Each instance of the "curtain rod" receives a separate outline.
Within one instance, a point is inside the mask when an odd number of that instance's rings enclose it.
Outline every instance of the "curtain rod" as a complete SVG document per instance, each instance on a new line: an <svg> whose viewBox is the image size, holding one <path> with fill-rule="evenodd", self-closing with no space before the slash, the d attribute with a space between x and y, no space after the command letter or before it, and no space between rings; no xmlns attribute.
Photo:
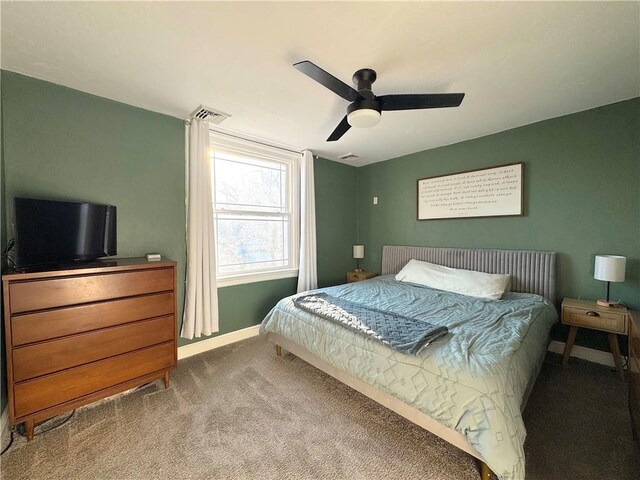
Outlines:
<svg viewBox="0 0 640 480"><path fill-rule="evenodd" d="M242 136L216 130L209 130L217 134L224 135L234 138L254 143L273 148L284 150L292 153L301 154L304 152L302 151L298 151L283 147L277 146L263 142L258 141L253 139L247 138L242 137ZM185 120L185 125L191 125L191 120Z"/></svg>

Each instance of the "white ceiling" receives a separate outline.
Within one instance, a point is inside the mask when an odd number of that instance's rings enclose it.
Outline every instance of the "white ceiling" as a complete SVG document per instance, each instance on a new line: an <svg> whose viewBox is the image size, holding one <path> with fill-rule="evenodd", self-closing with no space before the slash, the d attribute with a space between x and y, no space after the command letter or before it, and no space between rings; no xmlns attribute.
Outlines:
<svg viewBox="0 0 640 480"><path fill-rule="evenodd" d="M162 113L184 118L201 103L233 115L220 126L300 148L309 148L319 155L333 159L350 151L362 157L348 163L362 165L469 139L640 95L640 6L639 2L505 3L342 3L338 2L316 3L10 3L2 2L1 63L3 68ZM344 115L348 103L291 67L293 63L307 58L349 84L353 71L367 66L378 71L378 81L372 86L376 94L466 92L461 108L383 113L382 122L370 129L351 129L339 142L324 141Z"/></svg>

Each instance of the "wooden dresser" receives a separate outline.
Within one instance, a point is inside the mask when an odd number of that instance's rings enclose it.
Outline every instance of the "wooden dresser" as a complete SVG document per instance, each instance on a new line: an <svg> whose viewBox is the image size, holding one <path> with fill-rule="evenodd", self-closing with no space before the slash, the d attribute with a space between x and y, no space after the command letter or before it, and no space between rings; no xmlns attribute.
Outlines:
<svg viewBox="0 0 640 480"><path fill-rule="evenodd" d="M143 258L96 262L88 266L42 272L8 274L3 276L4 310L10 426L24 422L28 439L32 439L34 424L80 406L157 379L163 379L167 387L169 383L169 371L177 364L176 321L176 264L172 261L149 262Z"/></svg>
<svg viewBox="0 0 640 480"><path fill-rule="evenodd" d="M632 426L634 437L640 446L640 311L633 311L630 316L629 335L629 343L628 372L630 385L629 386L629 406L632 419Z"/></svg>

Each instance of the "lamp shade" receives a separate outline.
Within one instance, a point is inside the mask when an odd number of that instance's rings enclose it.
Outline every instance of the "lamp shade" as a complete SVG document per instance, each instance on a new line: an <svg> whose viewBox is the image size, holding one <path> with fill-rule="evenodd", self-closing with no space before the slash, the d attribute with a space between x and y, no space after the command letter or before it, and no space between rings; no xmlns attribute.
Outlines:
<svg viewBox="0 0 640 480"><path fill-rule="evenodd" d="M623 282L625 278L626 257L614 255L595 255L594 278L598 280L613 282Z"/></svg>
<svg viewBox="0 0 640 480"><path fill-rule="evenodd" d="M364 258L364 245L359 244L357 245L353 245L353 258L358 259Z"/></svg>

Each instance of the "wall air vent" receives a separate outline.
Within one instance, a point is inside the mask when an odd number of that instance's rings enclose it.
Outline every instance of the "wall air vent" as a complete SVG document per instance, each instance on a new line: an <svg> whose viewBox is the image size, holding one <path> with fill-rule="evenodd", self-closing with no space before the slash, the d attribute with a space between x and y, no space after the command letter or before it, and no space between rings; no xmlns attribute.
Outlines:
<svg viewBox="0 0 640 480"><path fill-rule="evenodd" d="M338 158L342 160L348 160L355 159L359 158L359 156L353 153L347 153L339 157Z"/></svg>
<svg viewBox="0 0 640 480"><path fill-rule="evenodd" d="M196 118L204 120L212 124L219 124L223 121L232 116L223 112L212 109L212 108L201 105L190 115L190 118Z"/></svg>

